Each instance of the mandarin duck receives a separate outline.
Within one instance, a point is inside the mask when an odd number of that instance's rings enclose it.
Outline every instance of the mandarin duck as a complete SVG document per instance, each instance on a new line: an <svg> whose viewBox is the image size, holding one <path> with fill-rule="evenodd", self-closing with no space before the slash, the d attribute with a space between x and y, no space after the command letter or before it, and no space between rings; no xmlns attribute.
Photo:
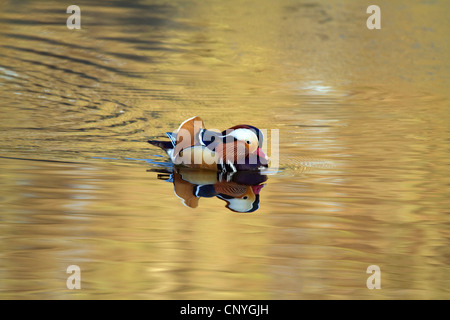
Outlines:
<svg viewBox="0 0 450 320"><path fill-rule="evenodd" d="M150 171L163 172L157 178L173 182L175 195L180 199L185 206L192 208L197 208L200 198L209 198L216 197L226 202L226 208L235 212L253 212L259 209L260 197L260 192L268 176L262 175L257 171L223 172L216 172L209 170L199 170L188 168L179 167L173 169L171 173L167 171L155 170Z"/></svg>
<svg viewBox="0 0 450 320"><path fill-rule="evenodd" d="M148 140L148 143L159 147L166 151L170 158L173 164L198 169L204 169L218 171L225 171L229 172L258 170L268 167L269 158L265 155L261 148L263 144L263 137L262 133L258 128L248 125L240 125L234 126L221 132L206 129L201 118L196 116L186 120L181 124L176 132L167 132L170 141L164 141Z"/></svg>

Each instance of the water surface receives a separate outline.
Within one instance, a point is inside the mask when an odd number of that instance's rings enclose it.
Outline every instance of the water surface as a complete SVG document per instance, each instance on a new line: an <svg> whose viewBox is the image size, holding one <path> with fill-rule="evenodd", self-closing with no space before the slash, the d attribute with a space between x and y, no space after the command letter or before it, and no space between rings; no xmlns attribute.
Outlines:
<svg viewBox="0 0 450 320"><path fill-rule="evenodd" d="M111 1L96 5L86 1L77 2L81 9L81 30L66 29L66 6L57 1L9 2L0 3L0 233L0 297L4 299L110 299L424 299L449 297L449 139L449 3L445 1L377 1L382 11L382 30L366 29L366 4L360 1L197 1L160 1ZM165 170L169 165L162 152L145 143L147 139L161 137L195 114L202 117L207 127L221 129L245 122L264 129L279 129L280 166L260 192L260 208L252 213L231 212L219 198L201 198L196 209L186 207L174 193L174 185L157 178L156 170ZM382 275L382 290L368 290L366 284L368 265L379 265ZM68 290L66 268L75 263L82 271L82 290Z"/></svg>

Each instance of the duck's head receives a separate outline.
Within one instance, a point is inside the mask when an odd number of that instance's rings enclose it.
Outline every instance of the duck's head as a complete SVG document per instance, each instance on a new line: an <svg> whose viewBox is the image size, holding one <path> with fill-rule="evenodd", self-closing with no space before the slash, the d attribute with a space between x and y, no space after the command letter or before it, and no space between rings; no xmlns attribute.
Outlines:
<svg viewBox="0 0 450 320"><path fill-rule="evenodd" d="M244 212L248 213L253 212L259 209L260 197L259 193L261 189L264 185L260 185L256 186L249 186L246 193L238 197L234 197L223 194L216 195L217 197L227 202L226 207L232 211L237 212Z"/></svg>
<svg viewBox="0 0 450 320"><path fill-rule="evenodd" d="M249 155L255 155L260 158L261 158L262 162L268 163L269 159L262 150L263 142L264 137L261 131L257 128L253 126L249 125L238 125L221 132L226 142L229 138L244 142L248 148Z"/></svg>

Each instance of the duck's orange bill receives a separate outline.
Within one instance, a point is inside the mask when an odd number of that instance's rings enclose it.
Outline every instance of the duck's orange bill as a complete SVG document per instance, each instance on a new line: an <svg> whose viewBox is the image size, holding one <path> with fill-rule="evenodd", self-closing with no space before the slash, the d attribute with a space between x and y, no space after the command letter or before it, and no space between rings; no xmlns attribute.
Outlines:
<svg viewBox="0 0 450 320"><path fill-rule="evenodd" d="M268 160L270 159L265 155L265 154L261 148L257 148L256 153L257 156L263 159Z"/></svg>

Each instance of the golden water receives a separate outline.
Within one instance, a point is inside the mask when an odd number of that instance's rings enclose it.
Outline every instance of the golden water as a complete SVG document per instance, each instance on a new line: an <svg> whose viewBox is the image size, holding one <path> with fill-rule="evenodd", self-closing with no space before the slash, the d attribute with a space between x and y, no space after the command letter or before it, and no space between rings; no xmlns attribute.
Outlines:
<svg viewBox="0 0 450 320"><path fill-rule="evenodd" d="M382 30L367 30L365 1L158 1L113 1L95 5L87 1L77 1L81 9L81 30L66 29L67 9L60 1L0 2L0 298L41 299L120 298L157 299L408 299L449 298L449 193L450 189L449 62L449 1L377 1L382 13ZM280 167L261 190L259 210L248 214L229 211L221 199L201 198L197 209L186 208L174 194L173 184L158 179L154 171L168 166L162 152L145 143L177 127L180 122L197 114L202 117L207 127L223 129L242 123L279 131ZM381 290L368 290L366 268L375 264L381 268ZM66 286L68 265L81 267L81 290L69 290Z"/></svg>

